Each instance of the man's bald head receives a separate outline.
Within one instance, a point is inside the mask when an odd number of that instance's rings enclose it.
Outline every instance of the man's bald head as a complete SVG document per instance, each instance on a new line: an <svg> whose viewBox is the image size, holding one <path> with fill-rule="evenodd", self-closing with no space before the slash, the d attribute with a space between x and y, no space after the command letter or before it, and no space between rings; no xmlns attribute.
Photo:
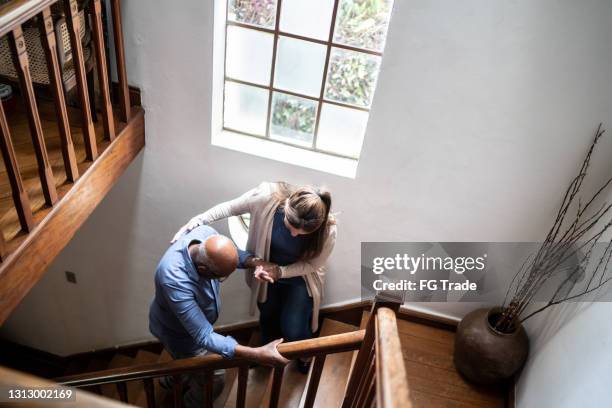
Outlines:
<svg viewBox="0 0 612 408"><path fill-rule="evenodd" d="M208 238L202 243L198 245L197 250L192 253L192 258L201 275L203 271L210 278L219 278L226 277L232 273L237 267L239 262L237 250L233 242L228 238L222 235L215 235Z"/></svg>

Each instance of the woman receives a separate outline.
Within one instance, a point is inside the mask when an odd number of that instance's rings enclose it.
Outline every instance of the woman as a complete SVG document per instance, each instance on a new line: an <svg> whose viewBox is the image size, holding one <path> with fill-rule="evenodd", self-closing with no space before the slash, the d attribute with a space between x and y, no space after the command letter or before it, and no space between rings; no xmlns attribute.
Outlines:
<svg viewBox="0 0 612 408"><path fill-rule="evenodd" d="M327 191L311 186L296 187L283 182L271 183L265 182L236 199L222 203L191 219L176 235L174 239L199 225L208 224L224 218L251 213L246 251L240 253L240 266L254 270L246 275L247 281L252 290L250 313L254 313L256 301L259 308L263 344L282 336L287 341L295 341L310 338L318 328L318 315L323 292L324 276L324 266L335 245L336 235L335 219L330 215L331 195ZM303 372L307 371L308 364L298 360L298 369Z"/></svg>

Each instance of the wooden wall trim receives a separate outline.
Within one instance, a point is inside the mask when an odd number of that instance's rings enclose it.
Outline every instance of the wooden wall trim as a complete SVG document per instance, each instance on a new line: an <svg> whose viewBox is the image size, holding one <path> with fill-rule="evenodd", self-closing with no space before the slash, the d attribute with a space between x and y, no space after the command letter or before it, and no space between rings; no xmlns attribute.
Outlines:
<svg viewBox="0 0 612 408"><path fill-rule="evenodd" d="M40 224L35 227L21 244L0 266L0 325L5 321L13 310L45 272L48 266L68 243L76 232L106 195L131 162L144 146L144 111L139 107L135 107L130 121L114 141L92 165Z"/></svg>

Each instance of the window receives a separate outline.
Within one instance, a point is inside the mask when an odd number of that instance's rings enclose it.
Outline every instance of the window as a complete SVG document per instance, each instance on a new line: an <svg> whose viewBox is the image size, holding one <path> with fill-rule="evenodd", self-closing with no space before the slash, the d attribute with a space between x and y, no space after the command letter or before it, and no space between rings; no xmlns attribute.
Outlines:
<svg viewBox="0 0 612 408"><path fill-rule="evenodd" d="M246 250L246 245L248 238L248 234L250 222L250 214L248 213L243 215L233 216L228 218L228 227L231 237L237 246L242 250Z"/></svg>
<svg viewBox="0 0 612 408"><path fill-rule="evenodd" d="M356 162L359 157L381 62L393 0L228 0L225 12L222 130L237 134Z"/></svg>

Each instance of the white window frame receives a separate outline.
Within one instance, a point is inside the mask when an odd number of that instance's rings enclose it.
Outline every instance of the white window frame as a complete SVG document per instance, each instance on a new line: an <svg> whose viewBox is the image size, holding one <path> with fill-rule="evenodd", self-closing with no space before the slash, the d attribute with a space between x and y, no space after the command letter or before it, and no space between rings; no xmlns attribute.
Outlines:
<svg viewBox="0 0 612 408"><path fill-rule="evenodd" d="M227 0L219 0L214 2L213 75L211 138L212 145L258 156L265 158L308 168L350 178L355 178L359 159L318 150L314 148L305 148L269 138L223 128L223 109L225 78L225 46L227 18ZM369 112L369 108L360 108L346 104L340 104L349 107L364 110ZM371 53L382 57L382 52L366 52ZM349 49L363 50L352 47L341 47ZM364 142L368 133L366 127ZM330 47L337 44L327 43ZM321 104L317 112L320 112ZM287 93L281 89L280 92ZM239 26L243 24L234 24Z"/></svg>

